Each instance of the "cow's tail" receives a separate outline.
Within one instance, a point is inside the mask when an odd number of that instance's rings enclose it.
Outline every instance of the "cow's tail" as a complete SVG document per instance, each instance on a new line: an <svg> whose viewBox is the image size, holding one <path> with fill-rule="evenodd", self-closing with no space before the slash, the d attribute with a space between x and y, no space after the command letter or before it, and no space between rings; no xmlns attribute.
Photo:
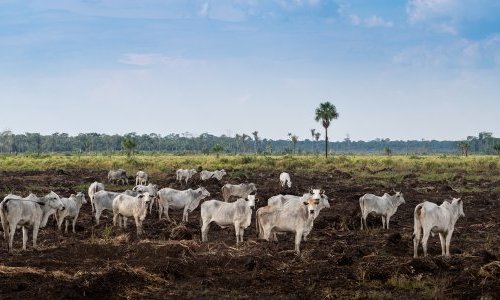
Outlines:
<svg viewBox="0 0 500 300"><path fill-rule="evenodd" d="M224 185L221 189L222 195L223 198L226 203L228 201L227 196L228 190L226 189L229 189L225 186Z"/></svg>
<svg viewBox="0 0 500 300"><path fill-rule="evenodd" d="M414 240L418 233L419 236L422 229L422 221L424 217L425 213L425 211L422 204L420 204L416 206L414 213L414 232L412 238Z"/></svg>
<svg viewBox="0 0 500 300"><path fill-rule="evenodd" d="M9 227L8 225L6 213L8 212L7 203L10 200L8 199L0 203L0 217L4 234L4 238L6 241L9 235Z"/></svg>
<svg viewBox="0 0 500 300"><path fill-rule="evenodd" d="M363 219L364 207L365 201L365 197L364 195L359 198L359 203L361 211L361 227L360 227L362 230L363 226Z"/></svg>
<svg viewBox="0 0 500 300"><path fill-rule="evenodd" d="M262 231L262 227L260 223L260 217L259 219L260 214L260 210L261 209L257 210L255 216L256 214L256 231L258 235L258 238L262 238L263 234Z"/></svg>

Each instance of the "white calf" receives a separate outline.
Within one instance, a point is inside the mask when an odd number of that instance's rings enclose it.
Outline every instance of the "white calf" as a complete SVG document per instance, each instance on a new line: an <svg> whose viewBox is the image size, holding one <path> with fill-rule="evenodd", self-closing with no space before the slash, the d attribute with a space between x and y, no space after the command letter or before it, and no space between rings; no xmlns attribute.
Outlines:
<svg viewBox="0 0 500 300"><path fill-rule="evenodd" d="M465 216L463 209L463 201L459 198L454 198L451 203L445 201L439 206L433 203L427 201L416 206L414 213L414 232L413 236L414 250L414 257L417 258L418 254L418 245L423 231L422 244L424 256L427 256L427 242L430 234L439 233L442 251L442 255L449 257L450 255L449 247L455 224L460 216Z"/></svg>
<svg viewBox="0 0 500 300"><path fill-rule="evenodd" d="M185 182L187 185L188 180L195 174L198 172L194 169L178 169L176 172L176 180L182 182L182 178L183 180L185 177Z"/></svg>
<svg viewBox="0 0 500 300"><path fill-rule="evenodd" d="M164 209L168 221L172 221L171 220L168 213L169 208L174 209L183 209L183 215L182 222L188 222L188 213L194 211L198 206L200 201L205 198L210 196L210 194L203 186L195 190L190 189L182 191L170 188L163 188L158 192L159 198L158 202L159 206L158 213L159 211L159 219L161 219Z"/></svg>
<svg viewBox="0 0 500 300"><path fill-rule="evenodd" d="M143 171L138 171L136 174L136 185L146 185L148 180L148 174Z"/></svg>
<svg viewBox="0 0 500 300"><path fill-rule="evenodd" d="M88 190L88 194L90 201L92 213L94 213L94 206L93 201L95 193L97 193L97 192L105 189L104 184L103 184L96 181L90 185Z"/></svg>
<svg viewBox="0 0 500 300"><path fill-rule="evenodd" d="M359 198L359 202L361 210L361 229L363 229L363 224L365 229L367 229L366 219L369 214L373 212L377 215L381 215L383 228L389 229L389 222L391 217L396 213L398 206L405 203L402 193L396 191L396 194L392 196L386 193L381 197L371 194L366 194Z"/></svg>
<svg viewBox="0 0 500 300"><path fill-rule="evenodd" d="M286 183L289 189L290 188L292 184L289 173L283 172L282 172L279 177L281 185L281 187L284 187Z"/></svg>
<svg viewBox="0 0 500 300"><path fill-rule="evenodd" d="M61 198L62 203L65 207L65 209L61 211L57 211L56 215L58 222L58 229L60 230L65 217L73 217L72 225L73 233L75 233L75 227L78 216L82 205L87 203L87 202L83 193L79 192L77 195L71 194L69 198ZM68 233L68 228L69 220L65 220L65 232Z"/></svg>
<svg viewBox="0 0 500 300"><path fill-rule="evenodd" d="M150 196L147 192L134 197L122 194L114 198L113 203L113 215L114 213L113 221L114 227L118 222L120 227L123 226L119 221L120 216L123 217L123 225L126 228L128 217L134 217L137 229L137 235L139 236L143 234L142 224L146 216L147 212L147 204L150 200Z"/></svg>
<svg viewBox="0 0 500 300"><path fill-rule="evenodd" d="M240 198L235 202L229 203L217 200L209 200L201 204L201 210L202 226L201 230L203 243L208 241L208 231L211 222L214 222L218 225L224 228L232 225L235 227L236 243L242 242L243 240L244 231L251 223L252 211L255 205L255 195L249 195L247 200Z"/></svg>

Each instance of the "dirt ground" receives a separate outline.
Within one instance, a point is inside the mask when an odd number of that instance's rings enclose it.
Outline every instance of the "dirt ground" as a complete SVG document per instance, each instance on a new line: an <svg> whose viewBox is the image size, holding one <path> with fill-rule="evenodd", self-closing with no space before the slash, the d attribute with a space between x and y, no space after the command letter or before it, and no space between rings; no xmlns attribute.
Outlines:
<svg viewBox="0 0 500 300"><path fill-rule="evenodd" d="M301 256L294 255L292 234L281 236L278 243L260 240L256 237L255 220L245 232L245 242L235 245L234 228L222 229L212 224L208 243L201 243L199 208L189 215L189 223L181 224L182 211L171 211L171 216L179 223L169 223L165 219L159 220L156 211L147 216L144 227L146 235L142 240L137 238L133 221L127 229L112 227L112 212L104 212L99 226L93 226L90 203L82 207L76 233L61 234L51 221L38 235L38 249L33 250L30 233L27 251L21 251L22 239L21 229L16 231L13 255L8 254L6 242L0 237L0 299L37 298L183 298L218 297L315 298L470 298L494 299L500 297L500 203L499 182L484 180L471 182L457 176L452 188L448 182L421 183L411 173L398 185L361 183L344 172L290 172L294 185L289 191L278 186L279 172L228 170L229 175L220 182L212 181L202 183L216 199L221 199L220 188L225 183L255 182L258 188L258 207L265 205L269 197L280 193L301 194L311 187L323 188L331 200L331 208L322 210L307 241L301 243ZM438 236L429 239L429 258L412 259L413 207L425 200L440 203L451 196L464 198L465 218L458 219L451 244L452 258L442 258ZM68 170L0 172L0 186L5 196L9 191L25 197L30 191L40 196L52 190L64 197L83 189L95 180L105 182L107 171ZM393 188L403 191L406 201L391 220L391 230L382 230L380 217L368 217L369 231L360 231L359 197L366 193L383 194ZM162 187L181 188L172 174L153 174L152 181ZM456 189L466 185L480 187L481 192L457 193ZM125 190L120 186L109 186L109 190ZM201 183L195 179L189 186L196 187Z"/></svg>

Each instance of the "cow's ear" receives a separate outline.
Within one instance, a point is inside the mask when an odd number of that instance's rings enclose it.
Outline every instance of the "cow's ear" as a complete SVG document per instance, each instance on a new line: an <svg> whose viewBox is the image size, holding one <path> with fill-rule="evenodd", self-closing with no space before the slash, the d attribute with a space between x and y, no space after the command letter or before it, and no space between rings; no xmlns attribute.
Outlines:
<svg viewBox="0 0 500 300"><path fill-rule="evenodd" d="M322 188L320 191L320 194L324 194L325 192Z"/></svg>

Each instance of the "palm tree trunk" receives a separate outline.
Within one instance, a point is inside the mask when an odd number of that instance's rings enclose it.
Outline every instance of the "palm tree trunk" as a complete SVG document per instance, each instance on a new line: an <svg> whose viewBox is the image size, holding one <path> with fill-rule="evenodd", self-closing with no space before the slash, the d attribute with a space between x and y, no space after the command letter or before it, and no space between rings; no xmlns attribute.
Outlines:
<svg viewBox="0 0 500 300"><path fill-rule="evenodd" d="M329 157L328 156L328 134L327 127L325 127L325 158Z"/></svg>

